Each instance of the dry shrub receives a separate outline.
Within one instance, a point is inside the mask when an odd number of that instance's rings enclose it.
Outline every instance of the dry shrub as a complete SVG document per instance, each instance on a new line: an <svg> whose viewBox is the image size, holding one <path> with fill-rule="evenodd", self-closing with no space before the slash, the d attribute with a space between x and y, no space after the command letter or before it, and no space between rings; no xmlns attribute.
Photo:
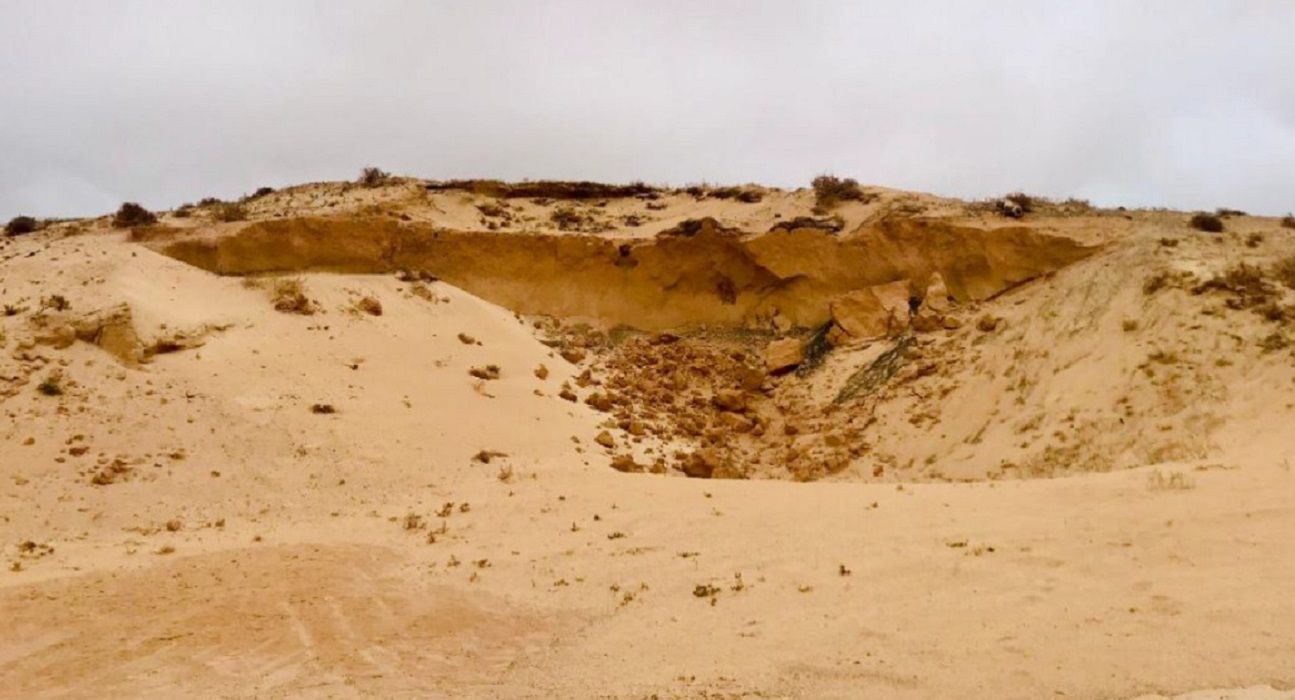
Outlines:
<svg viewBox="0 0 1295 700"><path fill-rule="evenodd" d="M759 203L762 199L762 194L757 190L738 187L721 187L710 192L710 196L715 198L724 200L733 199L743 203Z"/></svg>
<svg viewBox="0 0 1295 700"><path fill-rule="evenodd" d="M561 230L577 230L586 220L585 216L574 210L566 207L562 207L553 211L550 217L551 221Z"/></svg>
<svg viewBox="0 0 1295 700"><path fill-rule="evenodd" d="M1295 215L1288 214L1281 219L1281 226L1286 228L1295 229Z"/></svg>
<svg viewBox="0 0 1295 700"><path fill-rule="evenodd" d="M122 204L114 216L112 222L112 227L121 228L149 225L156 223L157 219L155 215L137 203L127 202Z"/></svg>
<svg viewBox="0 0 1295 700"><path fill-rule="evenodd" d="M1195 488L1195 483L1184 474L1180 472L1171 472L1167 474L1158 470L1150 472L1148 479L1148 489L1154 491L1183 491Z"/></svg>
<svg viewBox="0 0 1295 700"><path fill-rule="evenodd" d="M658 197L658 189L640 181L624 185L607 184L584 181L557 181L545 180L514 183L507 183L497 180L469 179L428 182L424 187L429 191L465 190L483 196L502 198L535 198L560 200L607 199L634 197L653 198Z"/></svg>
<svg viewBox="0 0 1295 700"><path fill-rule="evenodd" d="M300 279L293 278L277 280L273 290L273 300L274 308L280 312L307 315L313 315L316 311L316 305L306 296L303 283Z"/></svg>
<svg viewBox="0 0 1295 700"><path fill-rule="evenodd" d="M247 213L244 207L238 203L221 203L213 209L212 215L215 220L223 222L231 222L242 221L247 218Z"/></svg>
<svg viewBox="0 0 1295 700"><path fill-rule="evenodd" d="M1291 289L1295 289L1295 256L1289 256L1277 262L1274 267L1273 272L1274 277L1282 284Z"/></svg>
<svg viewBox="0 0 1295 700"><path fill-rule="evenodd" d="M355 302L355 308L361 312L373 316L381 316L383 313L383 308L381 303L377 298L370 296L366 296Z"/></svg>
<svg viewBox="0 0 1295 700"><path fill-rule="evenodd" d="M386 184L391 177L389 173L377 167L369 166L362 170L357 182L364 187L377 187Z"/></svg>
<svg viewBox="0 0 1295 700"><path fill-rule="evenodd" d="M1200 212L1193 215L1189 221L1189 225L1193 228L1205 232L1218 233L1223 231L1224 227L1222 219L1217 215L1211 214L1204 212Z"/></svg>
<svg viewBox="0 0 1295 700"><path fill-rule="evenodd" d="M38 229L38 223L35 218L28 216L17 216L10 220L6 225L4 230L7 236L15 236L22 235L34 232Z"/></svg>
<svg viewBox="0 0 1295 700"><path fill-rule="evenodd" d="M845 201L865 201L865 194L860 187L858 182L852 178L840 178L827 174L814 177L811 183L815 193L816 207L826 210L834 207Z"/></svg>

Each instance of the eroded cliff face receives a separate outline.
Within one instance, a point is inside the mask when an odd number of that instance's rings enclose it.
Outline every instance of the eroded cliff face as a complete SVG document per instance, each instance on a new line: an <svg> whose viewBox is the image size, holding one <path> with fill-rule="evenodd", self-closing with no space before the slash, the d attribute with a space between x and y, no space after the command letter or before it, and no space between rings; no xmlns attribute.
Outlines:
<svg viewBox="0 0 1295 700"><path fill-rule="evenodd" d="M705 325L761 327L772 319L795 326L810 327L827 321L832 300L854 290L904 280L919 294L934 273L939 273L955 300L980 300L1081 259L1096 249L1069 238L1022 226L986 228L936 219L885 219L840 236L814 227L753 234L726 228L711 219L646 240L567 234L514 234L448 230L378 218L332 219L310 217L256 222L181 235L156 232L148 244L168 255L222 275L322 271L379 273L418 268L513 311L659 330Z"/></svg>

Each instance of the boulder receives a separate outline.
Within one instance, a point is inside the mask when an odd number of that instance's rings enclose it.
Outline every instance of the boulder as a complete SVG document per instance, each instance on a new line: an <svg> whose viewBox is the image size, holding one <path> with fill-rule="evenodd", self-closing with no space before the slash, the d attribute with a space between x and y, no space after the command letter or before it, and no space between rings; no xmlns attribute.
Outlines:
<svg viewBox="0 0 1295 700"><path fill-rule="evenodd" d="M804 361L804 351L801 341L796 338L785 338L770 342L764 352L764 359L766 371L771 374L779 374L795 368Z"/></svg>
<svg viewBox="0 0 1295 700"><path fill-rule="evenodd" d="M909 325L910 302L909 282L902 280L857 290L833 299L830 309L835 325L847 338L855 340L873 339L898 335Z"/></svg>

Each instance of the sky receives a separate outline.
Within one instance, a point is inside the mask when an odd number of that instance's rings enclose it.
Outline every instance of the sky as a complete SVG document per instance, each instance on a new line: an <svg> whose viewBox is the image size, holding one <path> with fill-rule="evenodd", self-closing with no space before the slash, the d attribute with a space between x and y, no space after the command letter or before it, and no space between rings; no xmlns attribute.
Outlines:
<svg viewBox="0 0 1295 700"><path fill-rule="evenodd" d="M1203 209L1226 207L1273 215L1295 210L1295 2L1254 0L897 2L600 0L529 2L155 0L0 0L0 217L97 215L132 200L158 210L209 196L231 198L267 186L354 178L364 165L424 178L577 179L671 184L752 182L796 188L825 172L867 183L976 199L1019 190L1043 196L1089 198L1094 204Z"/></svg>

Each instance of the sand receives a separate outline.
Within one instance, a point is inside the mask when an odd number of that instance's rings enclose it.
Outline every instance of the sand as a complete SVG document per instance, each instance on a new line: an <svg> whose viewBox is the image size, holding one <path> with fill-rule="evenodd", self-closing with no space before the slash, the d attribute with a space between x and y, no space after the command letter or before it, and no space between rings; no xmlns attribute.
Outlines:
<svg viewBox="0 0 1295 700"><path fill-rule="evenodd" d="M0 330L0 564L0 697L870 697L1295 698L1295 438L1295 362L1277 312L1295 298L1274 270L1295 251L1295 232L1263 217L1229 217L1222 235L1190 230L1182 213L1050 208L1015 220L952 200L876 188L874 201L841 206L842 232L764 233L778 221L812 213L813 193L763 189L760 203L668 192L657 199L612 198L575 231L542 224L554 206L401 180L379 188L311 184L247 202L247 222L165 215L154 230L113 230L105 220L61 223L0 245ZM815 371L756 377L737 411L722 397L774 339L808 339L842 293L925 272L949 278L948 324L872 338L842 336ZM623 271L624 288L587 257L562 257L579 278L554 294L561 266L535 252L544 246L632 244L643 267L662 249L695 276ZM837 403L843 387L906 337L916 351L873 392ZM1200 288L1243 261L1265 270L1264 300L1234 288ZM731 233L664 250L671 227L706 216ZM275 310L276 288L295 279L314 314ZM697 451L710 450L724 478L686 478L682 469ZM477 206L496 202L515 210L514 225L490 227ZM647 371L668 361L690 376L673 385ZM454 255L418 253L417 242L453 239ZM728 274L734 302L710 299L727 293L696 280ZM858 246L877 261L831 267ZM618 455L634 460L630 474L611 467ZM618 400L605 408L585 402L594 393ZM667 303L676 314L643 315ZM204 246L219 257L182 254Z"/></svg>

